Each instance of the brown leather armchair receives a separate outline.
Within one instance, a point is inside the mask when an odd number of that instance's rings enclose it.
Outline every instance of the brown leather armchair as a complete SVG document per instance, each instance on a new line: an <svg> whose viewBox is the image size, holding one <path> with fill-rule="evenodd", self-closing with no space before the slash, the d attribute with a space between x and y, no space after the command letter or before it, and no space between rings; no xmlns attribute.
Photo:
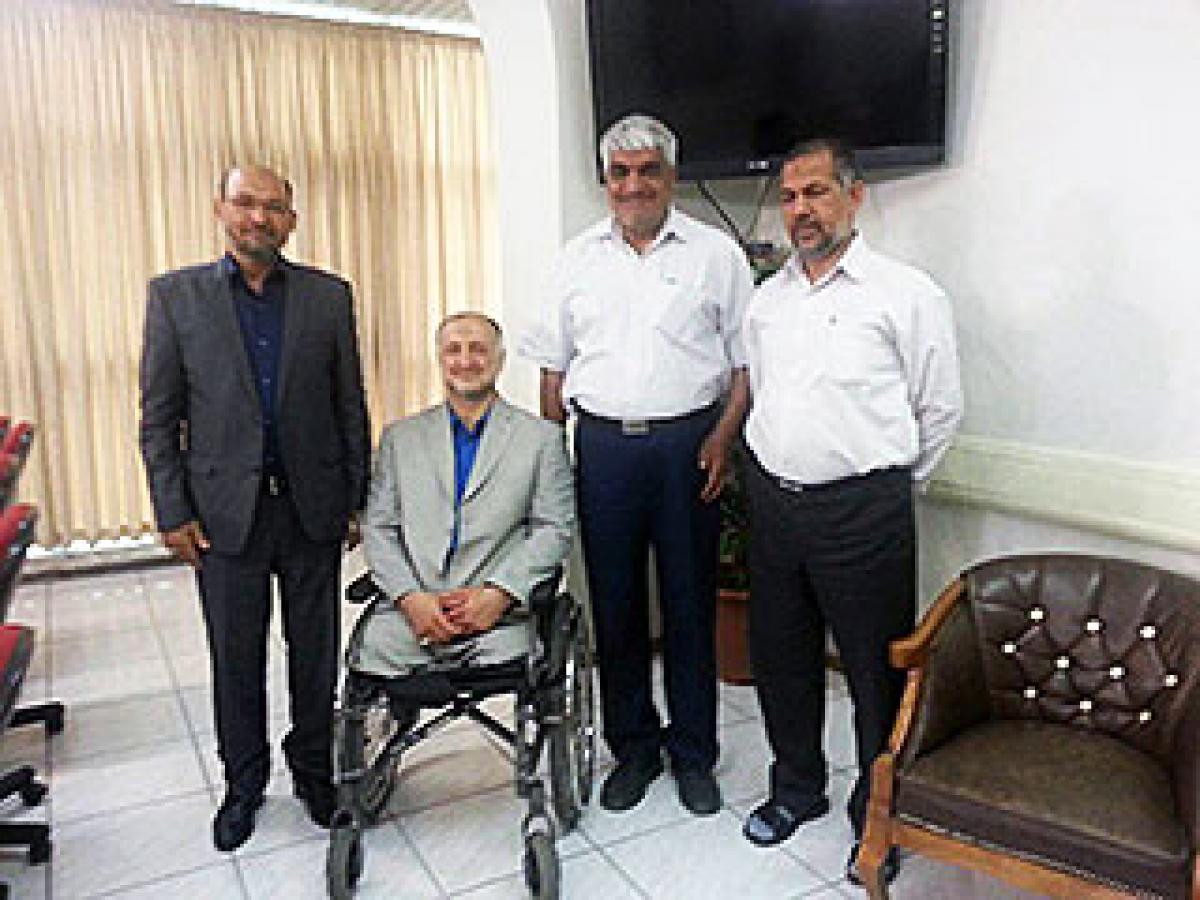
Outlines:
<svg viewBox="0 0 1200 900"><path fill-rule="evenodd" d="M859 871L873 899L888 897L879 868L892 845L980 871L1042 894L1074 898L1142 896L1200 900L1200 581L1135 563L1078 555L1054 554L1003 558L974 566L948 586L912 636L891 645L892 664L907 671L907 687L889 747L874 764L866 834L858 859Z"/></svg>

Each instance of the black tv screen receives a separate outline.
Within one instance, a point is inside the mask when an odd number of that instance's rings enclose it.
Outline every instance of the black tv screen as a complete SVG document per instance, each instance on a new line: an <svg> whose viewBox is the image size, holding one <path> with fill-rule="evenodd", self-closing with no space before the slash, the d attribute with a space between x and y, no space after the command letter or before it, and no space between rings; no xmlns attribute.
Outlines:
<svg viewBox="0 0 1200 900"><path fill-rule="evenodd" d="M777 171L781 157L796 140L832 134L853 144L864 169L937 163L944 158L947 0L588 0L589 40L596 134L627 113L643 112L664 120L680 138L679 177L689 180L762 174Z"/></svg>

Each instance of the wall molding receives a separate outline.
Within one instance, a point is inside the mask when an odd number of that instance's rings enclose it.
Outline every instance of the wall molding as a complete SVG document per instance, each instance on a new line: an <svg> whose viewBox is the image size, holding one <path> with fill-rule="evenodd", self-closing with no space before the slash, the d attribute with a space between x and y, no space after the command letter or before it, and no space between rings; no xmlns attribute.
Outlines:
<svg viewBox="0 0 1200 900"><path fill-rule="evenodd" d="M1200 471L1130 460L1125 458L1034 445L983 436L960 434L932 477L927 496L938 501L1009 513L1139 542L1200 553Z"/></svg>

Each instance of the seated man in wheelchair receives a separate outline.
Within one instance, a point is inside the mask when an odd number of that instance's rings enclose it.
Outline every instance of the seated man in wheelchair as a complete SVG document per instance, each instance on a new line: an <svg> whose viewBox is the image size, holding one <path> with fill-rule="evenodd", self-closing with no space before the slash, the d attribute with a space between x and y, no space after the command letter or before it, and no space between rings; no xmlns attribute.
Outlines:
<svg viewBox="0 0 1200 900"><path fill-rule="evenodd" d="M450 717L469 716L516 745L518 792L531 800L530 817L542 820L545 827L526 821L526 870L544 883L557 870L537 766L546 729L553 763L577 756L578 734L567 735L563 676L573 655L585 650L588 688L591 674L585 619L556 584L571 545L575 511L573 481L562 428L509 405L498 396L495 383L505 357L500 326L482 313L461 313L444 319L437 332L437 354L445 386L446 402L387 426L380 441L362 529L374 595L351 635L335 753L339 794L327 870L331 895L348 895L361 870L360 830L385 806L400 753ZM480 698L516 691L519 727L511 731L474 706ZM580 784L567 803L556 772L553 803L562 827L570 828L590 787ZM419 707L452 708L416 729ZM536 646L558 662L533 671ZM375 734L383 718L391 737ZM532 832L540 828L543 837L531 843Z"/></svg>
<svg viewBox="0 0 1200 900"><path fill-rule="evenodd" d="M438 354L447 402L387 426L379 446L363 526L364 552L374 580L387 599L373 607L347 660L354 670L393 677L445 661L498 662L529 650L528 599L533 587L553 575L569 552L574 518L573 484L562 428L509 405L497 395L496 382L505 355L499 325L481 314L463 313L446 318L437 331Z"/></svg>

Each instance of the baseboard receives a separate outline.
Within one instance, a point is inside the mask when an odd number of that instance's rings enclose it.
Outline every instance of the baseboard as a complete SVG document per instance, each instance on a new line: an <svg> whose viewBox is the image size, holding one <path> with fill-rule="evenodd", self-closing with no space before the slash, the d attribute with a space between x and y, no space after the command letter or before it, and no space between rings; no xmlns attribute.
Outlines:
<svg viewBox="0 0 1200 900"><path fill-rule="evenodd" d="M931 479L928 495L931 499L1023 516L1147 544L1200 553L1200 471L1078 451L1047 447L973 435L959 435Z"/></svg>

